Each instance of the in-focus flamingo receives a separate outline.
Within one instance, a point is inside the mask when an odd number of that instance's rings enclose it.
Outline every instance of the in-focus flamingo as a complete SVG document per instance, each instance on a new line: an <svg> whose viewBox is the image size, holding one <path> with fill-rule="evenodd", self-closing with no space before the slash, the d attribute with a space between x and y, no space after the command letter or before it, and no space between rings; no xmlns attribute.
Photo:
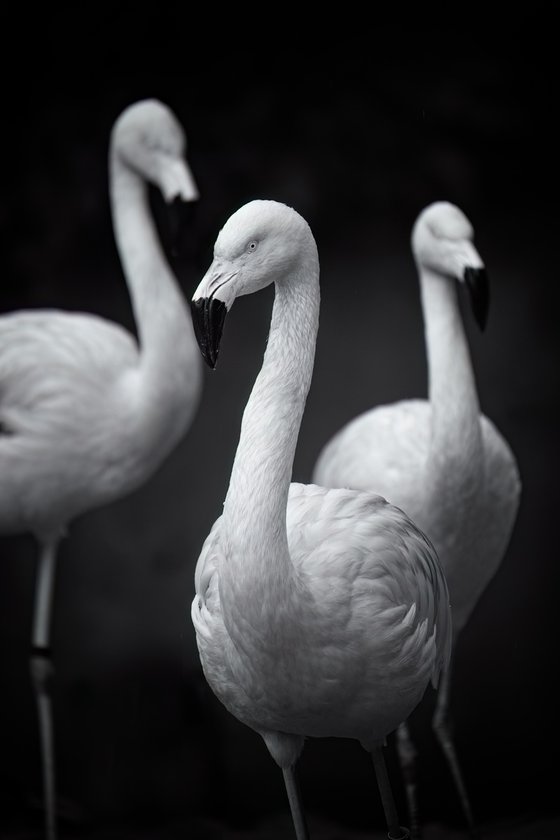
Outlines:
<svg viewBox="0 0 560 840"><path fill-rule="evenodd" d="M294 770L307 735L356 738L372 755L390 838L409 837L399 825L382 752L385 736L407 717L446 664L450 645L450 620L447 587L433 546L402 511L373 493L290 483L296 444L313 369L319 310L319 261L314 237L306 221L294 209L273 201L251 201L232 214L215 242L213 262L194 294L192 307L196 331L203 355L211 367L215 366L225 317L236 297L276 284L270 331L263 364L244 412L240 436L223 510L205 541L197 566L192 616L204 673L213 691L232 714L260 734L283 773L297 839L309 837Z"/></svg>

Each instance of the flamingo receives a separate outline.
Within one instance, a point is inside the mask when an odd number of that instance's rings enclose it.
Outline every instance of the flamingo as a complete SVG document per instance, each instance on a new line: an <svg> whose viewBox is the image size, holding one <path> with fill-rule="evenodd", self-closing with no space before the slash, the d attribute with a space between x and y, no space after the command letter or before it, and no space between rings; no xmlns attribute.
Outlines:
<svg viewBox="0 0 560 840"><path fill-rule="evenodd" d="M117 247L132 300L139 341L118 324L89 314L50 310L12 312L0 317L0 533L32 532L39 544L31 649L31 674L38 707L45 806L45 830L49 840L56 839L54 738L49 681L53 668L49 643L57 548L69 522L80 514L124 496L147 480L184 435L197 405L202 383L202 366L188 308L162 250L149 209L147 182L159 187L167 203L179 198L190 202L199 198L195 182L184 157L185 135L171 109L156 100L144 100L127 107L113 125L109 158L111 207Z"/></svg>
<svg viewBox="0 0 560 840"><path fill-rule="evenodd" d="M206 539L197 562L192 617L203 671L212 691L234 716L261 735L271 755L282 770L297 840L308 840L308 831L296 774L296 764L306 737L354 737L371 753L390 838L410 837L399 825L382 750L385 737L417 706L431 679L435 683L449 656L451 627L447 587L438 559L430 542L402 511L373 493L290 482L299 429L312 376L319 311L319 264L316 244L308 223L294 209L274 201L253 200L231 215L216 239L213 261L191 300L195 329L204 359L215 368L225 317L236 297L276 284L270 332L263 363L246 407L223 510Z"/></svg>
<svg viewBox="0 0 560 840"><path fill-rule="evenodd" d="M440 201L427 206L417 217L412 234L412 248L419 275L429 373L429 399L402 401L368 410L344 426L321 451L313 472L313 480L330 487L348 487L379 492L396 505L401 506L432 541L441 560L449 587L453 616L453 648L481 596L498 569L509 542L519 506L521 484L517 464L510 447L495 426L481 411L457 293L457 281L468 288L476 322L482 330L486 325L489 297L486 269L474 245L472 225L461 210L451 203ZM432 725L450 768L469 830L476 833L472 810L450 730L449 699L451 660L440 682ZM416 824L416 802L414 764L415 753L406 722L398 730L397 744L407 786L412 826Z"/></svg>

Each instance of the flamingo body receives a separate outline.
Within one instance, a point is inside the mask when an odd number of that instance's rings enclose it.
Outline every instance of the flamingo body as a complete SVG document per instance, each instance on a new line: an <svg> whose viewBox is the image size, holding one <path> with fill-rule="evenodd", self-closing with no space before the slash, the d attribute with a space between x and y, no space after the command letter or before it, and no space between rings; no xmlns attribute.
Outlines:
<svg viewBox="0 0 560 840"><path fill-rule="evenodd" d="M220 568L227 560L222 518L218 519L202 550L196 573L196 592L192 614L205 675L213 690L232 714L257 731L319 737L328 736L355 738L369 749L399 725L420 700L431 677L435 684L448 652L446 643L448 603L445 599L445 585L432 546L402 512L374 494L291 483L287 508L288 548L298 584L281 605L272 597L261 602L270 623L266 638L249 624L234 601L227 616L242 630L242 648L229 634L220 599ZM251 581L247 579L245 596L250 597Z"/></svg>
<svg viewBox="0 0 560 840"><path fill-rule="evenodd" d="M150 391L144 388L139 347L133 336L117 324L92 315L45 310L40 312L16 312L0 317L0 474L0 531L4 533L31 531L37 535L59 531L79 514L114 500L138 487L154 471L183 434L194 414L200 385L199 362L184 352L169 365L167 375ZM193 330L185 317L183 328Z"/></svg>
<svg viewBox="0 0 560 840"><path fill-rule="evenodd" d="M440 468L443 477L431 473L430 453L432 437L431 404L426 400L407 400L373 409L355 418L331 439L319 456L314 472L314 479L327 487L345 487L378 492L405 511L435 544L447 579L453 612L454 636L463 628L480 597L497 570L508 545L519 505L520 483L516 461L509 446L494 424L483 414L479 418L483 457L475 464L448 463L442 453ZM462 468L475 473L468 482L461 478Z"/></svg>
<svg viewBox="0 0 560 840"><path fill-rule="evenodd" d="M201 386L201 366L188 310L160 247L149 210L146 181L157 183L168 202L177 197L192 201L198 194L182 155L185 143L183 133L170 110L154 99L130 105L117 120L111 138L111 199L116 238L137 321L139 340L119 325L91 314L48 310L15 312L0 316L0 531L5 532L31 531L40 537L59 533L73 517L128 493L148 479L184 433L198 404Z"/></svg>
<svg viewBox="0 0 560 840"><path fill-rule="evenodd" d="M457 295L457 282L468 287L475 317L484 328L488 305L488 289L485 268L473 242L473 228L460 209L447 202L436 202L423 210L413 228L412 247L419 274L429 372L429 399L404 401L371 409L348 423L324 447L315 466L312 479L327 486L356 488L381 493L395 504L401 506L434 544L446 576L452 608L454 644L504 557L512 533L520 501L521 485L516 461L510 447L493 423L481 413L473 370ZM447 720L451 668L449 664L441 681L433 724L449 764L469 827L475 831L472 813ZM412 824L416 813L412 744L405 723L399 729L400 755L407 782ZM419 827L413 826L414 838L420 837Z"/></svg>
<svg viewBox="0 0 560 840"><path fill-rule="evenodd" d="M290 483L294 454L312 374L319 312L319 264L315 241L307 223L292 209L273 201L252 201L233 214L217 237L212 264L192 298L196 334L205 359L214 368L225 317L237 297L275 283L275 298L265 358L243 415L240 437L222 513L206 540L197 565L192 615L203 668L212 690L236 717L260 733L284 774L298 840L308 837L291 773L307 736L355 737L372 753L391 836L405 837L397 825L381 755L382 741L418 704L426 688L447 664L451 634L447 586L434 548L404 512L373 493Z"/></svg>
<svg viewBox="0 0 560 840"><path fill-rule="evenodd" d="M111 205L115 237L134 312L138 339L119 325L90 314L48 310L15 312L0 316L0 533L32 532L40 543L31 647L31 668L39 716L45 797L45 827L48 840L56 840L54 742L48 675L51 671L50 628L58 543L68 523L79 514L122 497L148 480L184 434L198 404L201 387L201 363L187 306L162 250L150 212L147 184L157 185L168 203L179 197L190 202L199 196L184 156L185 133L170 110L157 100L146 100L130 106L119 116L112 130L109 158Z"/></svg>

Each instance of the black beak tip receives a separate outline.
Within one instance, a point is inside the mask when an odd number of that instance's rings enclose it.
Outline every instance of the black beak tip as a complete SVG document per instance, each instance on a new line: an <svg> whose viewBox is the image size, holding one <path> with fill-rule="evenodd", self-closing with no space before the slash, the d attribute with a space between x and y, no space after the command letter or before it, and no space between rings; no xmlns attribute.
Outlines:
<svg viewBox="0 0 560 840"><path fill-rule="evenodd" d="M193 222L193 218L195 214L195 202L186 201L182 196L177 195L167 203L167 226L169 245L170 251L175 258L179 256L182 237L186 228Z"/></svg>
<svg viewBox="0 0 560 840"><path fill-rule="evenodd" d="M464 273L464 279L469 292L473 314L476 321L481 331L484 331L487 323L490 299L490 294L488 276L485 268L476 268L466 267Z"/></svg>
<svg viewBox="0 0 560 840"><path fill-rule="evenodd" d="M201 298L191 301L191 310L195 335L203 357L208 366L213 370L216 368L220 344L227 308L223 301L211 298Z"/></svg>
<svg viewBox="0 0 560 840"><path fill-rule="evenodd" d="M203 356L206 363L211 370L215 370L217 365L217 353L215 357L209 353L203 353Z"/></svg>

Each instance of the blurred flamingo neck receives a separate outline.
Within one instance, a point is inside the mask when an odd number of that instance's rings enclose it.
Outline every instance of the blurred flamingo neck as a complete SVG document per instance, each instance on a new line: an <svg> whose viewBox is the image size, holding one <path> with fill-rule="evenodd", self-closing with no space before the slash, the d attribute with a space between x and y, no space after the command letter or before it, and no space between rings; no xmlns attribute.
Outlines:
<svg viewBox="0 0 560 840"><path fill-rule="evenodd" d="M123 162L113 148L110 155L110 195L115 237L124 273L129 289L142 352L145 359L155 356L156 361L169 352L174 355L174 346L177 341L175 352L179 352L191 336L188 329L187 309L176 283L175 279L162 250L149 206L147 185L143 178Z"/></svg>
<svg viewBox="0 0 560 840"><path fill-rule="evenodd" d="M439 458L443 457L455 460L459 457L467 463L481 452L481 437L479 417L480 409L470 354L459 305L456 282L421 266L420 271L421 295L424 319L428 363L429 395L432 411L432 451Z"/></svg>

